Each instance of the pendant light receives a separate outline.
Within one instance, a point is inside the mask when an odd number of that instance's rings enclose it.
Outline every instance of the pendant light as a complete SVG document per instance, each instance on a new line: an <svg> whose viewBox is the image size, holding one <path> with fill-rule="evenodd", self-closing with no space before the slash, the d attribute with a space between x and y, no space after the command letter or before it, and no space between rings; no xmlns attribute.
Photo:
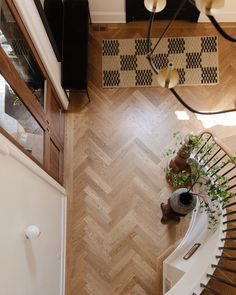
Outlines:
<svg viewBox="0 0 236 295"><path fill-rule="evenodd" d="M225 3L225 0L196 0L196 6L199 10L207 15L212 15L219 14L223 8Z"/></svg>
<svg viewBox="0 0 236 295"><path fill-rule="evenodd" d="M165 8L166 4L166 0L144 0L144 5L148 11L156 13L161 11Z"/></svg>
<svg viewBox="0 0 236 295"><path fill-rule="evenodd" d="M174 87L177 86L179 80L179 76L177 71L173 66L172 64L169 64L167 68L164 68L160 70L157 76L157 80L160 86L164 88L168 88L169 89Z"/></svg>
<svg viewBox="0 0 236 295"><path fill-rule="evenodd" d="M161 33L156 44L152 47L151 37L152 33L152 28L155 16L155 14L165 8L166 0L144 0L144 4L147 10L151 12L149 24L148 28L147 41L147 59L152 69L157 75L157 80L160 86L164 87L169 89L178 101L186 108L191 112L203 115L211 115L222 114L236 111L236 100L235 100L233 108L229 109L222 110L210 112L206 111L200 111L195 109L185 102L185 101L177 92L174 88L178 83L179 78L177 70L173 68L171 64L166 68L158 70L154 62L153 56L155 49L158 53L158 46L165 34L185 5L188 2L195 6L196 5L199 10L207 14L208 18L220 34L226 39L232 42L236 42L236 37L230 35L225 32L221 27L212 14L219 12L223 8L224 4L224 0L182 0L174 13L172 17L164 29Z"/></svg>

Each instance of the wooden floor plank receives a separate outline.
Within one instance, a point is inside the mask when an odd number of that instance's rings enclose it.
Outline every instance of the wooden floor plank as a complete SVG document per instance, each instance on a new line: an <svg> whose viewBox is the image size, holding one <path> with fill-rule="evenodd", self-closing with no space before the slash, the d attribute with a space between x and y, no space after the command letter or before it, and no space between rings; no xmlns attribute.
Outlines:
<svg viewBox="0 0 236 295"><path fill-rule="evenodd" d="M89 91L92 103L87 103L86 95L82 93L73 93L70 98L70 107L67 117L66 131L67 137L65 177L69 203L67 289L67 295L90 295L153 294L157 295L162 294L162 262L179 242L185 233L189 222L188 218L177 224L161 225L160 220L161 216L160 203L167 200L171 192L166 182L163 171L166 161L163 157L163 152L171 143L171 137L174 132L198 132L204 129L203 121L180 105L167 89L155 88L101 89L101 39L106 38L128 38L145 37L148 24L144 22L126 24L115 24L107 25L107 31L98 31L90 30L89 47ZM235 73L236 65L236 45L229 44L219 37L220 51L220 77L222 84L215 87L178 87L178 91L184 95L187 101L201 109L212 109L222 106L227 107L231 105L236 93ZM210 25L201 25L179 22L168 32L168 36L192 36L216 34ZM211 128L235 153L236 132L235 127L236 123L223 123L217 117ZM175 111L184 111L189 116L189 120L184 121L177 118ZM228 24L226 29L234 33L236 26ZM161 34L156 24L154 30L157 34Z"/></svg>

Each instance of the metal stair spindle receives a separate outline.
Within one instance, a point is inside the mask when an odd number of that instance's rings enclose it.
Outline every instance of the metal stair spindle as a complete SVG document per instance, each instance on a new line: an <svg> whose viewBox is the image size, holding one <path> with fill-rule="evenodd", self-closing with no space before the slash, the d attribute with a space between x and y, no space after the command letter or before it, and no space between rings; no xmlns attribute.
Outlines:
<svg viewBox="0 0 236 295"><path fill-rule="evenodd" d="M233 185L226 189L226 191L230 191L232 189L236 187L236 184Z"/></svg>
<svg viewBox="0 0 236 295"><path fill-rule="evenodd" d="M224 182L223 185L225 185L225 184L230 182L232 180L236 178L236 175L233 176L227 179L228 180Z"/></svg>
<svg viewBox="0 0 236 295"><path fill-rule="evenodd" d="M227 272L236 273L236 270L226 267L222 265L217 264L219 265L212 264L211 266L214 268L220 269L226 271Z"/></svg>
<svg viewBox="0 0 236 295"><path fill-rule="evenodd" d="M205 289L210 293L214 294L215 295L222 295L222 294L214 289L207 286L201 283L200 286Z"/></svg>
<svg viewBox="0 0 236 295"><path fill-rule="evenodd" d="M212 174L209 176L211 177L215 175L219 172L229 164L230 163L226 162L224 163ZM225 172L222 176L224 176L228 174L230 172L236 168L236 167L234 167Z"/></svg>
<svg viewBox="0 0 236 295"><path fill-rule="evenodd" d="M236 233L236 225L232 224L236 222L236 209L232 206L236 206L236 200L235 202L236 194L233 189L236 187L236 164L231 159L231 155L229 155L227 150L219 144L209 132L205 132L201 134L201 138L207 135L207 136L199 150L195 153L195 157L198 163L206 168L206 172L211 172L209 177L214 181L216 174L222 176L223 182L219 183L224 187L227 183L226 191L230 192L229 196L224 199L225 205L221 208L225 211L228 207L233 209L231 210L223 212L222 218L223 218L221 226L224 225L224 229L222 229L222 236L219 238L223 245L217 248L221 251L221 254L215 256L217 262L211 264L212 272L205 274L211 283L207 284L201 283L200 287L209 294L218 295L224 295L226 293L232 295L236 292L228 293L227 285L236 289L236 281L224 276L225 272L229 277L230 274L236 274L236 265L234 266L236 259L236 254L234 254L236 250ZM230 265L225 264L229 260ZM215 275L214 271L216 271L219 270ZM214 285L214 281L218 283ZM228 253L228 250L233 252ZM191 294L195 295L195 293Z"/></svg>
<svg viewBox="0 0 236 295"><path fill-rule="evenodd" d="M219 250L234 250L235 252L236 248L236 247L222 246L224 247L219 247Z"/></svg>
<svg viewBox="0 0 236 295"><path fill-rule="evenodd" d="M223 216L223 217L232 215L236 213L236 211L230 211L232 212L225 213Z"/></svg>
<svg viewBox="0 0 236 295"><path fill-rule="evenodd" d="M225 237L227 238L222 238L221 241L234 241L235 240L236 242L236 237Z"/></svg>
<svg viewBox="0 0 236 295"><path fill-rule="evenodd" d="M228 229L224 229L223 232L223 233L231 231L236 231L236 228L226 228Z"/></svg>
<svg viewBox="0 0 236 295"><path fill-rule="evenodd" d="M209 156L209 152L215 147L215 144L213 145L206 151L204 153L200 159L199 160L199 164L208 154ZM203 164L206 165L206 163Z"/></svg>
<svg viewBox="0 0 236 295"><path fill-rule="evenodd" d="M236 168L234 165L232 168L225 172L222 176L225 176Z"/></svg>
<svg viewBox="0 0 236 295"><path fill-rule="evenodd" d="M219 259L227 260L232 261L236 261L236 257L225 256L217 255L216 258Z"/></svg>
<svg viewBox="0 0 236 295"><path fill-rule="evenodd" d="M230 286L234 288L236 288L236 283L233 282L222 278L214 275L208 274L207 273L207 277L208 277L222 283Z"/></svg>
<svg viewBox="0 0 236 295"><path fill-rule="evenodd" d="M227 156L226 154L224 155L219 159L212 165L206 170L209 171L219 163L223 158Z"/></svg>
<svg viewBox="0 0 236 295"><path fill-rule="evenodd" d="M210 162L221 150L221 148L220 148L214 153L216 154L212 154L214 155L209 159L207 161L205 164L206 166L209 162L210 164Z"/></svg>
<svg viewBox="0 0 236 295"><path fill-rule="evenodd" d="M230 204L224 206L223 209L229 208L230 207L236 205L236 202L234 202Z"/></svg>
<svg viewBox="0 0 236 295"><path fill-rule="evenodd" d="M225 221L222 223L224 224L236 222L236 219L233 219Z"/></svg>
<svg viewBox="0 0 236 295"><path fill-rule="evenodd" d="M201 154L201 152L203 149L207 144L212 137L212 134L208 134L210 135L206 140L205 142L196 153L195 156L197 156L200 152Z"/></svg>

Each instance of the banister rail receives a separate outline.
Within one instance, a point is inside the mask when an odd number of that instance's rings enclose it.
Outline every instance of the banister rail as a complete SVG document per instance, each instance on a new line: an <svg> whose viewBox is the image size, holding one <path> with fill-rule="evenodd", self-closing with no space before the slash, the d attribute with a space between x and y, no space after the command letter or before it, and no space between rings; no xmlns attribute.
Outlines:
<svg viewBox="0 0 236 295"><path fill-rule="evenodd" d="M213 294L217 295L236 294L236 191L236 170L235 159L227 147L208 132L204 132L200 135L201 141L197 148L193 151L191 156L205 173L207 178L214 187L222 186L224 189L225 194L214 194L212 200L209 193L206 200L200 199L196 208L193 213L189 228L183 240L173 253L166 258L163 264L163 274L164 278L163 293L167 295L201 295ZM210 218L206 211L201 212L201 203L207 200L213 212L220 213L218 223L213 231L208 228L208 219ZM200 247L188 260L184 260L185 255L196 243L200 243ZM208 188L203 192L207 193Z"/></svg>
<svg viewBox="0 0 236 295"><path fill-rule="evenodd" d="M222 184L227 186L227 191L232 193L227 203L222 208L228 211L221 216L223 217L222 224L225 227L222 231L222 235L221 239L222 245L218 247L219 251L223 253L215 256L217 263L212 263L211 266L216 271L213 273L206 273L206 277L209 282L207 283L201 283L200 286L203 292L200 294L213 294L217 295L232 294L236 294L236 252L235 253L236 247L236 204L236 166L234 162L230 161L233 156L231 152L223 143L214 138L212 134L208 132L203 132L201 136L203 143L194 155L199 164L206 167L207 171L215 171L209 176L212 178L217 175L221 175L224 179L226 178ZM191 294L197 294L195 291Z"/></svg>

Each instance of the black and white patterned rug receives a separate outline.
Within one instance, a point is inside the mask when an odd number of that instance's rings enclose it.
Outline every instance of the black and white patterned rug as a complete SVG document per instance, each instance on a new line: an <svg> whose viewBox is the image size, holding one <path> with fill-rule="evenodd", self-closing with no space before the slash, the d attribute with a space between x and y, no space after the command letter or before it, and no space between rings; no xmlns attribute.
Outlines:
<svg viewBox="0 0 236 295"><path fill-rule="evenodd" d="M165 68L171 62L177 70L179 75L179 85L187 86L188 85L210 85L219 83L218 56L218 40L217 36L204 36L200 37L172 37L162 39L154 53L154 63L158 69ZM121 87L143 87L158 86L156 75L151 68L147 60L146 55L147 42L146 39L107 39L102 41L102 79L104 88ZM152 44L155 44L158 39L152 38Z"/></svg>

